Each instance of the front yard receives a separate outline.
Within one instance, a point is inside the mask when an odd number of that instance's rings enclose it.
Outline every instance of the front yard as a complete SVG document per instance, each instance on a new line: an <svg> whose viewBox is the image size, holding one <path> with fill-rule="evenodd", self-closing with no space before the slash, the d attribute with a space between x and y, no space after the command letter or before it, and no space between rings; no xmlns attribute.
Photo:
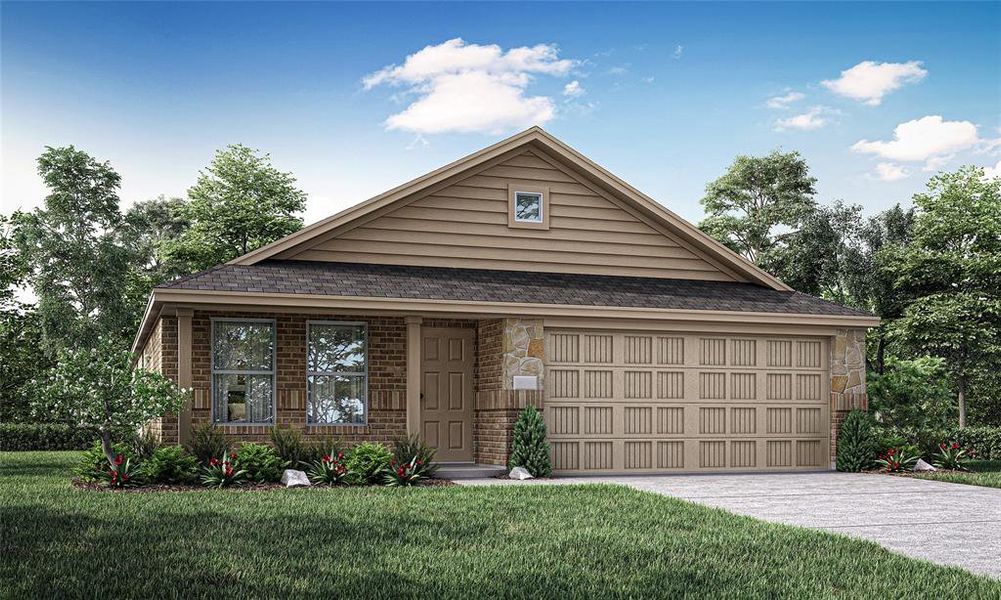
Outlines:
<svg viewBox="0 0 1001 600"><path fill-rule="evenodd" d="M1001 460L992 460L990 461L970 461L970 472L952 471L922 472L913 474L917 478L980 486L985 487L1001 488Z"/></svg>
<svg viewBox="0 0 1001 600"><path fill-rule="evenodd" d="M999 597L1001 584L957 569L936 566L895 555L873 543L759 521L655 495L613 486L550 486L308 489L249 492L212 490L177 493L88 492L72 488L67 478L77 452L0 453L0 519L2 523L0 593L6 597L235 597L258 596L369 597L513 597L677 597Z"/></svg>

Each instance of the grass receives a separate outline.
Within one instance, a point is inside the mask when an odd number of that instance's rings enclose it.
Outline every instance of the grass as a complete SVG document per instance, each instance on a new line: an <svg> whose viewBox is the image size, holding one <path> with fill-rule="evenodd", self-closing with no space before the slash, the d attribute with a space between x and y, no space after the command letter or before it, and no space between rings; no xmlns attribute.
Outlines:
<svg viewBox="0 0 1001 600"><path fill-rule="evenodd" d="M926 479L986 487L1001 488L1001 460L992 460L990 461L971 461L969 472L948 471L926 472L915 473L915 477Z"/></svg>
<svg viewBox="0 0 1001 600"><path fill-rule="evenodd" d="M251 492L209 491L149 494L87 492L70 487L68 474L77 452L0 453L0 582L0 595L7 597L436 597L686 597L737 598L790 597L884 598L935 597L999 598L1001 583L954 568L937 566L890 553L876 544L808 530L767 523L655 495L615 486L536 486L492 488L435 487L414 489L350 488Z"/></svg>

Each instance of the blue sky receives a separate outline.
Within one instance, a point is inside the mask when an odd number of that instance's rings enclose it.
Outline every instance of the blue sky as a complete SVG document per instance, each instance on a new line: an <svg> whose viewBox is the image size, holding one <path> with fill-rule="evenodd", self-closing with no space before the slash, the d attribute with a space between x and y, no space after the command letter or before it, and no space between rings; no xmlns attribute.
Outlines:
<svg viewBox="0 0 1001 600"><path fill-rule="evenodd" d="M218 148L238 142L269 152L278 167L293 172L310 197L306 220L314 221L500 139L535 122L688 219L699 220L701 191L740 153L760 154L778 147L803 153L819 181L820 200L861 203L869 214L910 198L935 170L969 164L997 168L1001 157L1001 3L556 4L38 3L0 4L0 98L3 212L39 205L45 193L33 164L45 145L73 144L113 163L122 175L124 204L162 194L182 195Z"/></svg>

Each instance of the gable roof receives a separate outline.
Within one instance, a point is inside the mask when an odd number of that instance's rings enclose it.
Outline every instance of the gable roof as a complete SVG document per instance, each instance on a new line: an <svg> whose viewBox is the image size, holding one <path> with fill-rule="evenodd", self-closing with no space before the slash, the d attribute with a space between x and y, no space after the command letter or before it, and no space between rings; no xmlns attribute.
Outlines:
<svg viewBox="0 0 1001 600"><path fill-rule="evenodd" d="M538 127L533 127L522 132L304 228L279 240L232 260L227 264L249 266L268 259L288 257L294 249L300 248L334 232L348 228L377 211L391 210L416 199L422 194L456 182L485 166L521 149L529 147L554 157L576 174L669 231L722 269L733 272L747 280L776 290L791 291L785 284L701 231L691 224Z"/></svg>

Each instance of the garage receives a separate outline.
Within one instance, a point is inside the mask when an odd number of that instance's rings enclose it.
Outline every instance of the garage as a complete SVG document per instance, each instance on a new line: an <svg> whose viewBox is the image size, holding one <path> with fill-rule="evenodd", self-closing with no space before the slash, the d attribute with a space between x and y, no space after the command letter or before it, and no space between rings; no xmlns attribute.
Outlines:
<svg viewBox="0 0 1001 600"><path fill-rule="evenodd" d="M603 472L646 473L825 469L830 467L830 397L829 338L825 337L734 335L638 331L565 330L546 330L546 356L545 413L550 439L554 470L562 474Z"/></svg>

